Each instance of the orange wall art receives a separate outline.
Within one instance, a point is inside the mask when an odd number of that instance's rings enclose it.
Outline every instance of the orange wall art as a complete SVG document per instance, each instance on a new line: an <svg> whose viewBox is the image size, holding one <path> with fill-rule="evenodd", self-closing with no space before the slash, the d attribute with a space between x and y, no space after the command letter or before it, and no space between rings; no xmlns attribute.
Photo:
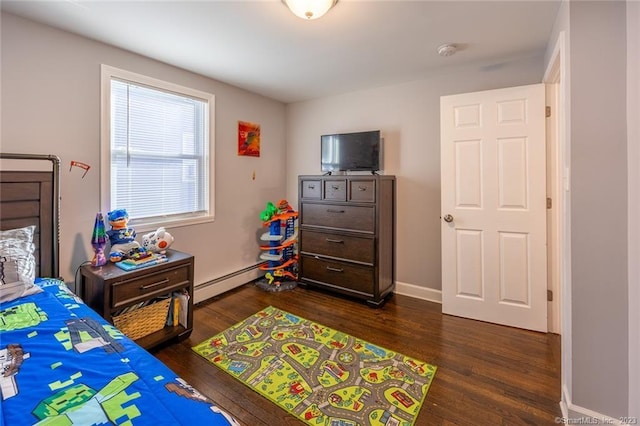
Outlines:
<svg viewBox="0 0 640 426"><path fill-rule="evenodd" d="M260 125L248 122L238 121L238 156L247 156L260 157Z"/></svg>

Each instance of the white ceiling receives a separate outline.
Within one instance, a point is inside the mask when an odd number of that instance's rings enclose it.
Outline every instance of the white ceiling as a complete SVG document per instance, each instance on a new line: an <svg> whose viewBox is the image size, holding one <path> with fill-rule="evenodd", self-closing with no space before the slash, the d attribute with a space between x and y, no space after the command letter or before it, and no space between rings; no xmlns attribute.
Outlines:
<svg viewBox="0 0 640 426"><path fill-rule="evenodd" d="M520 55L539 54L545 49L561 0L461 1L340 0L328 14L317 20L305 21L292 14L280 0L243 1L158 1L72 0L20 1L2 0L2 10L129 50L287 103L369 88L395 84L424 78L447 67L481 63L498 66L504 60ZM437 54L437 47L444 43L457 43L461 49L454 56L442 57Z"/></svg>

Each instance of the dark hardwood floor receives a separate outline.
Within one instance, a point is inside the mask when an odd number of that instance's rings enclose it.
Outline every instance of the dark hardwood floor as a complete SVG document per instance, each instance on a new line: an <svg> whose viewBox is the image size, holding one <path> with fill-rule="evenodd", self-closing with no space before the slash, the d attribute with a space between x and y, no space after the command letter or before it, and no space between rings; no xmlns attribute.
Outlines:
<svg viewBox="0 0 640 426"><path fill-rule="evenodd" d="M361 302L310 289L299 287L291 291L273 293L262 291L250 283L195 306L194 329L190 337L181 342L159 348L153 353L161 360L198 390L215 401L246 426L305 425L301 422L193 352L191 347L266 307L271 305L398 352L436 365L438 369L415 425L551 425L560 415L560 339L558 335L533 332L440 314L441 305L396 294L381 308L374 309Z"/></svg>

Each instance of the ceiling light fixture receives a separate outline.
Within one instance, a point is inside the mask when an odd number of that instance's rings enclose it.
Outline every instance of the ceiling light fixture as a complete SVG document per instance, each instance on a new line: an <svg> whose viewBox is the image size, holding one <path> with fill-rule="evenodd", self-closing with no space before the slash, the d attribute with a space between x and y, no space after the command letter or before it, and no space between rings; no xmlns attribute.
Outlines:
<svg viewBox="0 0 640 426"><path fill-rule="evenodd" d="M319 18L328 12L339 0L281 0L296 16L306 20L310 20Z"/></svg>

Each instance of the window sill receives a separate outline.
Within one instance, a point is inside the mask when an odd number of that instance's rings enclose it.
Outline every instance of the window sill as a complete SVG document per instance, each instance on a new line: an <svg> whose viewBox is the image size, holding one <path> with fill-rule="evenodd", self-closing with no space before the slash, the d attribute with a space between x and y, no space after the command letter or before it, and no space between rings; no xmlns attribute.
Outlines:
<svg viewBox="0 0 640 426"><path fill-rule="evenodd" d="M214 216L201 216L201 217L174 219L166 219L158 218L152 221L141 221L131 220L130 225L131 226L136 229L136 233L140 234L154 231L161 227L167 228L167 229L213 222L214 220Z"/></svg>

